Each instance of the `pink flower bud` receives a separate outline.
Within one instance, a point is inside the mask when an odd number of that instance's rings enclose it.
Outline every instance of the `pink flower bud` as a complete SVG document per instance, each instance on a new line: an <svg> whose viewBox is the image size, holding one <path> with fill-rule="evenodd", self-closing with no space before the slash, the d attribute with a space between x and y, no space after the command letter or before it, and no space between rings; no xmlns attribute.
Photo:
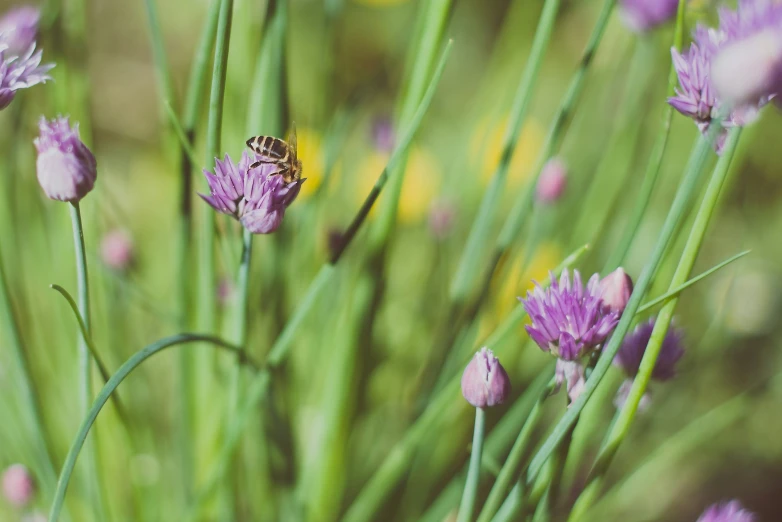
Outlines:
<svg viewBox="0 0 782 522"><path fill-rule="evenodd" d="M567 181L567 168L565 163L559 158L553 158L544 166L539 178L536 191L538 201L544 203L554 203L560 198L566 189Z"/></svg>
<svg viewBox="0 0 782 522"><path fill-rule="evenodd" d="M55 200L71 202L78 202L92 190L97 176L95 156L79 138L78 124L71 126L67 117L60 117L50 122L42 118L39 124L40 136L33 141L38 151L37 164L37 174L40 185L48 197Z"/></svg>
<svg viewBox="0 0 782 522"><path fill-rule="evenodd" d="M107 266L115 270L123 271L129 268L133 261L133 244L130 236L125 230L113 230L104 236L101 243L101 255L104 262Z"/></svg>
<svg viewBox="0 0 782 522"><path fill-rule="evenodd" d="M452 230L456 215L456 208L450 201L444 200L437 200L431 207L429 214L429 229L434 237L441 240L446 238Z"/></svg>
<svg viewBox="0 0 782 522"><path fill-rule="evenodd" d="M629 275L620 267L601 280L599 285L603 306L607 310L621 314L624 310L630 298L633 288L633 282Z"/></svg>
<svg viewBox="0 0 782 522"><path fill-rule="evenodd" d="M31 500L35 490L35 486L33 478L28 469L23 464L14 464L6 469L3 475L2 480L3 493L9 503L16 507L21 508L26 506Z"/></svg>
<svg viewBox="0 0 782 522"><path fill-rule="evenodd" d="M477 408L483 408L501 404L511 393L511 384L508 375L492 351L484 347L477 353L466 367L461 380L461 386L463 395L470 404Z"/></svg>

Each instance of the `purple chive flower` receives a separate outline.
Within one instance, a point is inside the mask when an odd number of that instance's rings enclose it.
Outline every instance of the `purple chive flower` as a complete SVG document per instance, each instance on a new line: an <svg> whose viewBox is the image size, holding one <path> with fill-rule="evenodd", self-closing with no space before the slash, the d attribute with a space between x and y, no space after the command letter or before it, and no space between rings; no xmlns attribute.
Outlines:
<svg viewBox="0 0 782 522"><path fill-rule="evenodd" d="M633 290L633 282L629 275L620 267L601 280L600 285L601 296L604 307L611 311L616 312L621 316L629 301Z"/></svg>
<svg viewBox="0 0 782 522"><path fill-rule="evenodd" d="M672 48L672 54L680 85L674 97L669 98L669 102L677 111L693 119L701 132L705 134L727 100L731 103L731 111L721 124L724 128L747 125L755 119L759 110L776 96L782 85L782 43L778 43L779 33L782 29L782 4L769 0L740 0L736 11L725 8L720 10L720 23L716 29L699 25L694 32L694 41L687 52L681 53ZM716 142L717 153L721 152L726 136L726 129L721 129ZM719 93L714 84L714 71L720 88ZM728 94L730 99L723 99L717 94ZM751 74L741 73L747 68L751 69ZM736 86L740 81L745 84Z"/></svg>
<svg viewBox="0 0 782 522"><path fill-rule="evenodd" d="M477 408L485 408L503 403L510 394L511 390L510 380L506 372L491 350L484 347L479 351L475 355L465 369L461 381L462 394L470 404Z"/></svg>
<svg viewBox="0 0 782 522"><path fill-rule="evenodd" d="M41 65L42 51L35 51L35 42L21 56L11 55L8 46L0 41L0 109L6 108L14 98L18 90L28 88L51 79L48 73L54 66L54 64Z"/></svg>
<svg viewBox="0 0 782 522"><path fill-rule="evenodd" d="M4 496L9 503L18 508L24 508L31 500L35 491L35 483L33 478L27 467L21 464L14 464L7 468L3 474L2 479L2 487Z"/></svg>
<svg viewBox="0 0 782 522"><path fill-rule="evenodd" d="M625 23L629 29L635 32L640 33L646 32L672 19L676 14L678 6L678 0L621 0L621 13Z"/></svg>
<svg viewBox="0 0 782 522"><path fill-rule="evenodd" d="M0 42L4 43L8 48L9 54L14 55L18 55L27 50L35 43L37 36L40 17L40 11L37 7L29 6L22 6L9 10L0 20Z"/></svg>
<svg viewBox="0 0 782 522"><path fill-rule="evenodd" d="M540 174L536 188L536 195L539 202L546 204L550 204L555 202L560 199L566 189L567 181L567 167L564 161L559 158L553 158L546 163Z"/></svg>
<svg viewBox="0 0 782 522"><path fill-rule="evenodd" d="M702 515L698 518L697 522L755 522L756 518L754 514L744 509L740 502L736 500L712 505L704 511Z"/></svg>
<svg viewBox="0 0 782 522"><path fill-rule="evenodd" d="M272 164L263 164L251 170L250 165L258 159L244 151L238 164L234 163L226 153L223 161L216 159L214 173L204 170L211 192L210 196L199 194L209 205L219 212L230 215L239 220L246 229L255 234L266 234L274 232L282 222L286 208L295 200L300 190L303 179L287 185L280 175L272 175L278 168Z"/></svg>
<svg viewBox="0 0 782 522"><path fill-rule="evenodd" d="M655 320L651 319L637 326L632 333L626 336L620 349L613 360L613 364L621 369L628 378L620 387L614 400L616 408L622 408L629 394L634 378L637 374L643 357L654 328ZM676 365L685 352L682 346L683 333L681 330L671 327L668 331L661 347L660 352L651 376L653 380L664 381L671 380L675 376ZM638 407L643 411L652 403L647 391Z"/></svg>
<svg viewBox="0 0 782 522"><path fill-rule="evenodd" d="M598 274L592 275L585 289L578 271L575 271L571 282L568 271L563 270L559 283L551 272L551 286L544 290L537 282L533 292L527 292L526 299L519 298L533 323L525 327L530 336L544 351L549 352L558 357L556 372L558 386L566 380L569 395L572 401L580 394L584 384L585 358L600 347L618 323L619 313L607 309L602 301Z"/></svg>
<svg viewBox="0 0 782 522"><path fill-rule="evenodd" d="M97 175L95 158L87 146L79 138L78 124L71 126L67 117L59 117L49 122L42 117L39 124L40 134L34 141L38 154L36 166L39 183L48 197L57 201L78 202L93 189Z"/></svg>

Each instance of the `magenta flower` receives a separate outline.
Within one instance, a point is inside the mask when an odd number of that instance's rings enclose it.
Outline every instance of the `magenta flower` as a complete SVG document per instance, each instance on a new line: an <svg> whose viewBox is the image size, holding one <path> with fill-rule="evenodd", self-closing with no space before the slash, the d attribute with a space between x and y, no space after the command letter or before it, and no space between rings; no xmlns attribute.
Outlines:
<svg viewBox="0 0 782 522"><path fill-rule="evenodd" d="M731 501L713 505L706 509L702 515L698 518L697 522L756 522L756 516L743 508L739 501L733 500Z"/></svg>
<svg viewBox="0 0 782 522"><path fill-rule="evenodd" d="M508 375L492 351L484 347L479 351L475 355L465 369L461 381L462 393L466 400L473 406L477 408L484 408L493 406L503 403L511 393L511 384Z"/></svg>
<svg viewBox="0 0 782 522"><path fill-rule="evenodd" d="M782 28L782 4L768 0L739 0L738 10L720 9L720 22L718 28L697 27L694 33L694 41L686 53L679 53L673 48L672 54L680 85L675 96L667 100L675 109L684 115L692 118L701 132L705 134L725 102L718 94L728 95L731 99L731 111L722 123L723 127L743 126L754 121L760 108L774 98L782 85L782 43L778 42ZM721 129L716 142L716 150L720 153L726 137L726 129ZM714 84L714 72L718 81L719 93ZM720 62L714 70L715 62Z"/></svg>
<svg viewBox="0 0 782 522"><path fill-rule="evenodd" d="M57 201L78 202L93 189L97 174L95 157L86 145L80 139L77 123L71 127L67 117L59 117L49 122L43 116L39 122L40 135L34 141L38 154L36 165L39 183L48 197Z"/></svg>
<svg viewBox="0 0 782 522"><path fill-rule="evenodd" d="M34 42L22 56L11 55L6 44L0 42L0 109L6 108L14 98L18 90L28 88L51 79L48 73L54 66L54 64L40 65L42 54L40 50L36 52Z"/></svg>
<svg viewBox="0 0 782 522"><path fill-rule="evenodd" d="M227 154L222 162L217 158L214 173L204 170L204 174L210 187L211 195L198 194L210 205L219 212L230 215L239 220L246 229L255 234L266 234L274 232L282 222L286 208L297 198L303 179L287 185L280 175L270 175L276 171L277 167L271 164L263 164L253 169L249 167L259 158L244 151L238 164L234 163Z"/></svg>
<svg viewBox="0 0 782 522"><path fill-rule="evenodd" d="M14 464L7 468L3 474L2 479L2 485L3 493L7 501L14 506L20 508L25 507L31 501L35 491L35 483L33 478L27 467L21 464Z"/></svg>
<svg viewBox="0 0 782 522"><path fill-rule="evenodd" d="M632 31L641 33L649 31L673 18L677 14L678 0L621 0L621 13L626 25Z"/></svg>
<svg viewBox="0 0 782 522"><path fill-rule="evenodd" d="M533 323L525 327L530 336L544 351L552 353L558 358L556 370L557 384L566 381L569 395L572 401L579 395L585 383L585 366L587 357L599 349L616 326L619 320L619 313L609 310L602 302L599 276L596 274L591 277L585 289L578 271L574 271L572 284L567 270L564 270L558 283L551 272L551 286L545 290L538 283L533 292L527 292L526 299L519 298Z"/></svg>
<svg viewBox="0 0 782 522"><path fill-rule="evenodd" d="M10 55L18 55L27 50L35 43L37 36L40 17L40 11L37 7L29 6L22 6L9 10L0 20L0 42L4 43L7 47Z"/></svg>

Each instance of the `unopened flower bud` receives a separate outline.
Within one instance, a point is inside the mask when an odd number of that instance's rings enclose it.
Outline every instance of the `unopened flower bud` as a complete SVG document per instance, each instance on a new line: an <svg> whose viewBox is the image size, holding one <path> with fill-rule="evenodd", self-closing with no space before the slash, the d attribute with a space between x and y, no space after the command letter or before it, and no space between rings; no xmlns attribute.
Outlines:
<svg viewBox="0 0 782 522"><path fill-rule="evenodd" d="M768 29L742 40L727 44L715 57L712 63L710 74L711 80L718 95L724 100L734 105L740 105L748 103L756 103L758 99L778 93L782 77L782 37L777 30Z"/></svg>
<svg viewBox="0 0 782 522"><path fill-rule="evenodd" d="M34 44L37 37L39 20L40 20L40 11L37 7L29 6L22 6L9 10L0 20L0 41L8 46L9 54L18 56L25 52L30 46Z"/></svg>
<svg viewBox="0 0 782 522"><path fill-rule="evenodd" d="M133 243L129 234L123 230L112 230L103 237L101 244L101 255L104 262L108 267L118 271L123 271L129 268L133 261L134 252L133 251Z"/></svg>
<svg viewBox="0 0 782 522"><path fill-rule="evenodd" d="M511 390L510 380L506 372L491 350L484 347L475 355L465 369L461 382L462 393L466 400L472 405L477 408L489 407L503 403L510 394Z"/></svg>
<svg viewBox="0 0 782 522"><path fill-rule="evenodd" d="M678 5L678 0L621 0L621 14L627 27L634 32L641 33L649 31L673 18L676 14Z"/></svg>
<svg viewBox="0 0 782 522"><path fill-rule="evenodd" d="M553 158L544 166L537 183L536 192L538 201L545 203L554 203L560 198L566 189L567 181L567 168L565 162L558 158Z"/></svg>
<svg viewBox="0 0 782 522"><path fill-rule="evenodd" d="M97 175L95 158L90 150L79 138L78 124L71 127L67 117L60 117L49 122L42 118L39 124L40 136L34 140L38 153L36 166L38 181L48 197L57 201L78 202L93 189Z"/></svg>
<svg viewBox="0 0 782 522"><path fill-rule="evenodd" d="M432 234L436 239L443 240L449 235L452 230L456 215L456 209L452 202L445 200L440 200L433 203L430 209L428 222L429 228Z"/></svg>
<svg viewBox="0 0 782 522"><path fill-rule="evenodd" d="M16 507L21 508L26 506L31 500L35 490L35 486L33 478L28 469L23 464L14 464L6 469L3 475L2 480L3 493L9 503Z"/></svg>
<svg viewBox="0 0 782 522"><path fill-rule="evenodd" d="M602 302L604 308L616 313L621 314L624 310L631 296L633 289L633 282L629 275L620 267L601 280L599 285Z"/></svg>

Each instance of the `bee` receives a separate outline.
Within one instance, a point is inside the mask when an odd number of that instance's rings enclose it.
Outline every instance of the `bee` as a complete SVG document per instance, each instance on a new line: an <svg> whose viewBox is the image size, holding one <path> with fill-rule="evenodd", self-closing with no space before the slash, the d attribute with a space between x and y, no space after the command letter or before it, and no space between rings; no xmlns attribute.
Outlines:
<svg viewBox="0 0 782 522"><path fill-rule="evenodd" d="M247 146L262 158L260 160L252 164L250 168L255 168L263 164L273 164L279 168L271 175L281 175L283 179L286 183L292 183L301 180L302 164L297 155L297 139L295 123L286 141L272 136L258 136L250 138L246 142Z"/></svg>

